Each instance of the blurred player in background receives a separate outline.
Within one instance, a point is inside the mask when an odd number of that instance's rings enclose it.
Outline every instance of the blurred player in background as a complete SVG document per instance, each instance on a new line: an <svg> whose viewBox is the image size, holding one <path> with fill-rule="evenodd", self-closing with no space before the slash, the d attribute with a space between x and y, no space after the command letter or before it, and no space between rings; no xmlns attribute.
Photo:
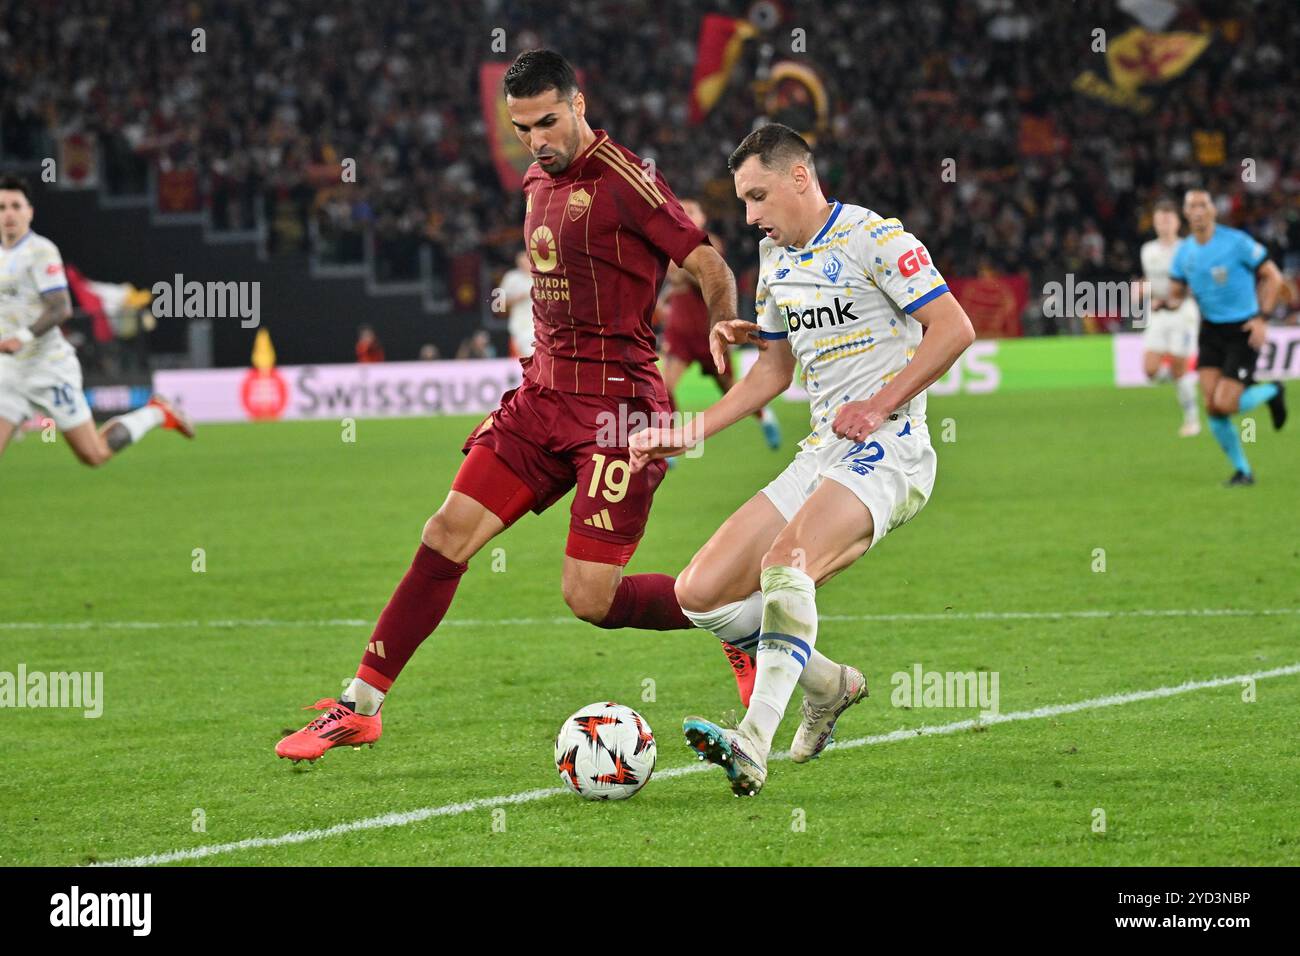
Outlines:
<svg viewBox="0 0 1300 956"><path fill-rule="evenodd" d="M1174 200L1162 199L1155 206L1152 219L1156 238L1145 243L1140 250L1142 270L1150 292L1150 310L1143 336L1145 374L1152 382L1174 381L1178 403L1183 413L1183 423L1179 431L1180 436L1191 437L1201 433L1196 391L1196 376L1188 370L1189 358L1194 352L1198 334L1199 315L1194 301L1186 297L1177 309L1169 308L1170 266L1180 242L1180 219Z"/></svg>
<svg viewBox="0 0 1300 956"><path fill-rule="evenodd" d="M724 395L735 383L729 355L724 369L719 372L710 353L710 316L698 283L688 271L670 264L665 291L667 317L663 337L663 376L673 410L678 410L674 392L684 372L697 361L705 375L714 378ZM776 450L780 447L781 433L775 413L767 406L755 413L769 448ZM707 228L707 219L699 202L689 198L682 201L682 206L690 220L702 230ZM709 233L710 242L722 253L722 242L715 234Z"/></svg>
<svg viewBox="0 0 1300 956"><path fill-rule="evenodd" d="M1268 257L1266 248L1243 231L1215 223L1217 211L1208 191L1194 188L1185 194L1184 211L1192 233L1180 243L1171 265L1169 307L1177 310L1190 291L1202 315L1198 353L1198 373L1211 431L1235 469L1226 486L1254 485L1255 479L1231 416L1267 402L1275 429L1281 429L1287 416L1282 382L1253 383L1260 350L1267 339L1267 314L1273 310L1283 281L1279 269Z"/></svg>
<svg viewBox="0 0 1300 956"><path fill-rule="evenodd" d="M30 228L34 213L28 186L20 178L0 177L0 454L18 427L38 410L50 417L82 464L97 467L159 425L193 438L193 429L188 420L157 395L141 408L114 418L96 431L82 388L80 361L58 327L73 314L62 258L56 245Z"/></svg>
<svg viewBox="0 0 1300 956"><path fill-rule="evenodd" d="M797 361L804 370L811 403L812 429L788 468L726 521L679 575L676 593L694 623L756 655L756 677L745 717L734 730L694 716L683 722L687 740L701 756L724 767L735 795L756 795L765 783L773 738L797 683L804 691L802 718L791 747L792 760L804 763L825 748L840 714L867 695L866 681L859 669L837 664L816 650L818 619L814 588L854 563L888 533L916 515L931 496L937 463L926 426L926 388L945 373L975 338L974 329L921 242L893 218L823 197L808 144L791 128L773 122L749 134L730 157L737 195L745 202L747 223L762 228L755 324L738 320L714 324L711 343L720 369L728 343L753 340L763 351L741 382L685 429L648 429L632 437L633 466L638 469L705 439L760 408L789 387ZM861 600L867 604L886 589L864 583Z"/></svg>
<svg viewBox="0 0 1300 956"><path fill-rule="evenodd" d="M534 337L531 264L527 250L521 250L515 257L515 267L504 275L501 286L505 299L504 305L508 314L508 327L513 355L520 358L530 357L534 350Z"/></svg>
<svg viewBox="0 0 1300 956"><path fill-rule="evenodd" d="M376 363L385 361L385 354L382 344L378 339L373 327L367 324L359 326L354 350L357 363Z"/></svg>
<svg viewBox="0 0 1300 956"><path fill-rule="evenodd" d="M540 514L576 487L561 579L564 599L576 616L604 628L687 629L693 626L676 601L672 575L622 573L643 535L654 493L667 467L659 461L632 473L625 436L609 436L638 415L669 415L667 395L657 367L652 316L669 259L696 276L712 315L723 321L736 318L735 278L704 232L689 220L661 175L649 175L637 157L588 124L573 66L553 51L535 50L521 54L504 75L505 101L517 135L536 160L524 176L525 236L533 274L535 352L523 362L524 380L466 439L464 459L445 502L426 523L414 561L382 613L352 683L338 701L323 698L314 707L328 712L277 745L280 757L313 760L337 744L373 743L381 734L380 705L405 664L447 612L467 563L485 544L531 510Z"/></svg>

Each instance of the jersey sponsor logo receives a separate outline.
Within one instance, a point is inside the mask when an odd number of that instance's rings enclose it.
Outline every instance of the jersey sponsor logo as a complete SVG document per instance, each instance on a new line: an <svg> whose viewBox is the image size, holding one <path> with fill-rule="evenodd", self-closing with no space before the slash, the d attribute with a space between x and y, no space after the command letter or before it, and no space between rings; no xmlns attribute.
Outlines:
<svg viewBox="0 0 1300 956"><path fill-rule="evenodd" d="M556 267L558 259L554 235L548 226L541 225L532 231L529 241L529 248L530 256L536 268L543 273L552 271Z"/></svg>
<svg viewBox="0 0 1300 956"><path fill-rule="evenodd" d="M903 277L910 277L918 273L922 266L932 265L926 250L923 246L919 246L903 254L897 261L897 267Z"/></svg>
<svg viewBox="0 0 1300 956"><path fill-rule="evenodd" d="M836 326L855 321L859 318L852 311L852 300L843 301L837 296L833 299L834 309L824 306L799 311L786 307L785 315L789 331L794 332L800 329L809 329Z"/></svg>
<svg viewBox="0 0 1300 956"><path fill-rule="evenodd" d="M571 192L567 206L567 213L570 221L576 221L584 215L590 207L592 202L592 196L583 188L579 187Z"/></svg>
<svg viewBox="0 0 1300 956"><path fill-rule="evenodd" d="M1215 266L1210 269L1211 275L1215 283L1221 285L1226 284L1228 277L1228 271L1226 267L1222 266Z"/></svg>
<svg viewBox="0 0 1300 956"><path fill-rule="evenodd" d="M843 263L836 255L832 253L827 258L826 262L824 263L822 271L831 282L836 282L843 268Z"/></svg>

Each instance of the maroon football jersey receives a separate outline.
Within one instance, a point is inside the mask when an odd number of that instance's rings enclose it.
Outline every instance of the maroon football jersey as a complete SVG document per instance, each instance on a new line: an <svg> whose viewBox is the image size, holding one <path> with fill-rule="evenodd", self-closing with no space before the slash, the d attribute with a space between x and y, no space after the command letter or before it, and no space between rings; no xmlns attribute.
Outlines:
<svg viewBox="0 0 1300 956"><path fill-rule="evenodd" d="M559 175L553 177L534 162L523 179L526 198L525 241L531 260L535 353L524 361L524 375L540 385L560 391L624 397L666 397L657 367L652 315L669 259L679 265L708 236L690 221L657 169L652 179L632 152L613 142L603 130L595 130L596 140Z"/></svg>

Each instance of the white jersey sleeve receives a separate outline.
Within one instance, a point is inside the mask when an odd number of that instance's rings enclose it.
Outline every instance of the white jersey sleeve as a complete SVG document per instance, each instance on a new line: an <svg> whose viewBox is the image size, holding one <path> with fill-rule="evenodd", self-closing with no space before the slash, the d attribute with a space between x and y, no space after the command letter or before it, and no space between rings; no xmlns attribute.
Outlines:
<svg viewBox="0 0 1300 956"><path fill-rule="evenodd" d="M765 339L775 339L787 337L786 323L781 313L760 269L755 298L756 321L760 328L760 336ZM760 249L760 262L770 250Z"/></svg>
<svg viewBox="0 0 1300 956"><path fill-rule="evenodd" d="M921 241L905 229L896 217L866 223L864 229L854 232L850 247L864 265L868 277L900 310L909 315L948 290L945 280L933 263L929 252Z"/></svg>
<svg viewBox="0 0 1300 956"><path fill-rule="evenodd" d="M56 245L44 237L34 236L33 247L28 266L32 281L40 295L68 288L68 284L61 255Z"/></svg>

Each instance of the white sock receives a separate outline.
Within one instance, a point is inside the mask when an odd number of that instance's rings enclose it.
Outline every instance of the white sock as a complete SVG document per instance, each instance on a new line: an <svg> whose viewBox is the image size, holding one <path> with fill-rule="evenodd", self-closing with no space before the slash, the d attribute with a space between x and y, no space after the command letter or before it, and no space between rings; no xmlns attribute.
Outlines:
<svg viewBox="0 0 1300 956"><path fill-rule="evenodd" d="M698 627L708 630L720 639L755 657L762 621L763 600L761 591L756 591L746 599L728 604L711 611L695 612L683 609L683 613ZM814 648L806 666L800 675L798 683L805 693L815 700L826 700L838 690L841 669L839 664L829 659Z"/></svg>
<svg viewBox="0 0 1300 956"><path fill-rule="evenodd" d="M1195 373L1187 373L1176 381L1176 391L1178 402L1183 411L1184 419L1189 422L1198 421L1199 417L1197 405L1197 377Z"/></svg>
<svg viewBox="0 0 1300 956"><path fill-rule="evenodd" d="M796 685L815 644L817 625L814 582L805 572L792 567L776 566L762 571L763 601L762 636L758 644L756 680L749 708L739 728L758 744L765 758Z"/></svg>
<svg viewBox="0 0 1300 956"><path fill-rule="evenodd" d="M775 421L776 417L774 412L769 406L765 406L761 411L761 421L764 423Z"/></svg>
<svg viewBox="0 0 1300 956"><path fill-rule="evenodd" d="M348 687L341 696L340 700L353 704L355 712L364 716L372 716L378 712L386 694L358 677L354 677Z"/></svg>
<svg viewBox="0 0 1300 956"><path fill-rule="evenodd" d="M722 641L744 650L752 656L755 652L762 620L762 591L757 591L742 601L733 602L710 611L696 612L683 609L683 613L698 627L710 631Z"/></svg>
<svg viewBox="0 0 1300 956"><path fill-rule="evenodd" d="M116 417L112 421L119 423L125 428L130 436L132 445L138 441L150 430L161 425L164 420L163 412L157 406L146 405L127 413Z"/></svg>

